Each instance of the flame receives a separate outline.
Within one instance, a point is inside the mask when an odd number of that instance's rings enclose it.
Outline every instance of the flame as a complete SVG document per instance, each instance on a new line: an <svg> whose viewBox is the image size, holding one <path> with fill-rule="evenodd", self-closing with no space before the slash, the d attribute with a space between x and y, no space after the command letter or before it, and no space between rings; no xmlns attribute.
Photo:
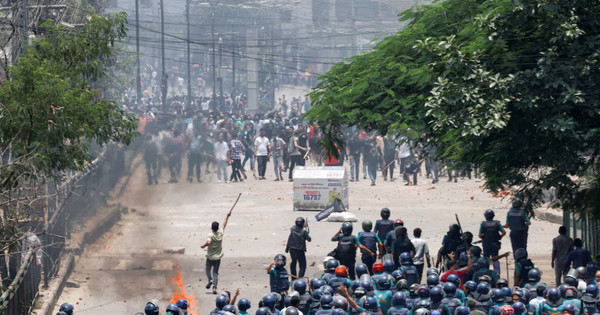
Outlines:
<svg viewBox="0 0 600 315"><path fill-rule="evenodd" d="M177 272L175 276L170 281L178 286L174 293L171 299L170 298L170 303L174 304L180 299L186 299L189 303L188 313L193 314L199 314L196 303L196 298L192 295L186 294L185 288L183 284L183 278L181 272L181 268L174 264L177 268Z"/></svg>

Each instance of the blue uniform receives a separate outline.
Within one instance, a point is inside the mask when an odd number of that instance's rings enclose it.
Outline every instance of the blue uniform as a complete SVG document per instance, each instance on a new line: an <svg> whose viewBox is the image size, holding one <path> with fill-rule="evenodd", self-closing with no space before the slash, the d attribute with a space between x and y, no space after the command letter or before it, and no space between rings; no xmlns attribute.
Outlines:
<svg viewBox="0 0 600 315"><path fill-rule="evenodd" d="M391 290L375 290L374 293L374 297L378 302L380 306L382 313L383 314L387 314L388 310L389 310L392 304L393 295Z"/></svg>
<svg viewBox="0 0 600 315"><path fill-rule="evenodd" d="M289 290L290 283L289 280L289 274L285 268L279 269L273 266L270 273L270 288L271 292L281 293Z"/></svg>

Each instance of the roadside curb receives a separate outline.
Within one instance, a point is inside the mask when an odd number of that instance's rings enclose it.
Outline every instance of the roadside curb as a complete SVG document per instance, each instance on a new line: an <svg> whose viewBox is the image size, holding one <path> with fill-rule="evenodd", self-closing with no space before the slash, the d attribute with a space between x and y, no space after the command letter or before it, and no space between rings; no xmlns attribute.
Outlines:
<svg viewBox="0 0 600 315"><path fill-rule="evenodd" d="M116 223L120 221L122 208L120 204L119 205L111 206L108 213L104 213L103 217L92 227L88 230L74 235L63 251L63 256L60 260L59 265L59 270L56 276L51 279L48 288L39 290L42 296L42 307L33 311L32 314L43 315L51 315L58 300L71 275L80 256L84 249L85 245L92 244L113 227Z"/></svg>
<svg viewBox="0 0 600 315"><path fill-rule="evenodd" d="M538 209L534 210L536 218L552 223L562 225L563 223L563 218L562 213L560 214L555 213L548 210L544 208L545 209Z"/></svg>

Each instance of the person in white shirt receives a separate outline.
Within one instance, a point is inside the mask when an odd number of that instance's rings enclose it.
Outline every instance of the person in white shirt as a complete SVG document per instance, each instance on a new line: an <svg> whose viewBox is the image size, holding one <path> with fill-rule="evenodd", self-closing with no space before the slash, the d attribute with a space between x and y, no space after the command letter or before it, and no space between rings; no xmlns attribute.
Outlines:
<svg viewBox="0 0 600 315"><path fill-rule="evenodd" d="M423 272L424 267L425 259L426 258L428 268L432 267L431 266L431 260L429 251L428 246L426 241L420 238L423 231L419 228L415 228L413 232L414 237L411 241L415 249L415 254L413 258L413 265L417 268L419 279L418 281L420 282Z"/></svg>
<svg viewBox="0 0 600 315"><path fill-rule="evenodd" d="M266 169L268 160L270 157L271 148L269 139L264 135L266 134L265 130L260 130L259 137L256 138L254 142L254 155L257 161L257 165L259 177L259 179L264 180L265 178Z"/></svg>
<svg viewBox="0 0 600 315"><path fill-rule="evenodd" d="M215 157L217 165L217 174L219 181L223 180L226 184L228 181L227 168L229 161L228 152L229 154L229 147L228 143L224 141L222 133L217 135L217 141L214 145L214 149Z"/></svg>

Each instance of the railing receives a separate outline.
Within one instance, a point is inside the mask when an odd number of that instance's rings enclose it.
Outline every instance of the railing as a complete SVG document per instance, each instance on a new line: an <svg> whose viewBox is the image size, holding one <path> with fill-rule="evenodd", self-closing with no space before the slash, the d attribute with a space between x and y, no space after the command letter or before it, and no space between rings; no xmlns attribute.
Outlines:
<svg viewBox="0 0 600 315"><path fill-rule="evenodd" d="M36 251L40 248L30 247L23 260L19 269L14 279L7 289L0 298L2 302L1 307L4 315L12 315L29 314L33 305L33 302L37 296L39 285L41 281L41 267L36 258Z"/></svg>
<svg viewBox="0 0 600 315"><path fill-rule="evenodd" d="M69 226L71 220L82 218L89 214L82 210L90 207L91 203L99 200L100 193L111 191L122 176L128 173L125 152L133 154L132 150L116 145L107 145L93 162L89 168L83 172L69 174L61 183L48 182L45 203L47 207L48 219L46 225L32 231L40 237L43 251L41 266L35 254L35 250L41 248L29 246L27 253L23 258L19 252L10 256L12 266L20 266L17 272L10 273L16 275L10 284L0 297L0 314L9 315L26 314L30 313L38 293L40 284L47 286L49 281L58 271L58 266L67 240L70 236Z"/></svg>
<svg viewBox="0 0 600 315"><path fill-rule="evenodd" d="M565 211L563 214L563 225L567 228L569 236L573 238L578 238L582 239L585 248L591 252L593 258L600 253L600 221L592 216L581 216Z"/></svg>

